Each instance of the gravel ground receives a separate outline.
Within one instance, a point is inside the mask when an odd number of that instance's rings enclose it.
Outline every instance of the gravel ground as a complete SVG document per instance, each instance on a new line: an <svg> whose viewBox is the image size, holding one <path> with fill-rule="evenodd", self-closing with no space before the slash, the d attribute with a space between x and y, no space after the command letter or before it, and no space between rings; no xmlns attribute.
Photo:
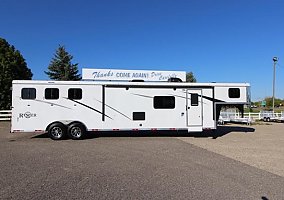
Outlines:
<svg viewBox="0 0 284 200"><path fill-rule="evenodd" d="M220 126L215 136L209 137L195 136L197 137L180 137L179 139L183 141L197 146L244 163L267 171L284 177L284 123L272 123L269 125L255 125L249 126L239 125L230 125Z"/></svg>

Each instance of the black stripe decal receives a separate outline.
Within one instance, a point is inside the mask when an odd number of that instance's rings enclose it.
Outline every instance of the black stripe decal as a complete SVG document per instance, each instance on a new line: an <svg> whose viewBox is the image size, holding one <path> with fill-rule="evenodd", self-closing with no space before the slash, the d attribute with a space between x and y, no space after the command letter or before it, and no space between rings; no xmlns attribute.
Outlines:
<svg viewBox="0 0 284 200"><path fill-rule="evenodd" d="M105 103L106 106L120 114L128 119L132 121L132 119L128 117L128 116L124 114L112 107L106 104Z"/></svg>
<svg viewBox="0 0 284 200"><path fill-rule="evenodd" d="M102 89L102 121L105 121L105 87L103 84Z"/></svg>
<svg viewBox="0 0 284 200"><path fill-rule="evenodd" d="M226 102L224 101L210 97L205 96L201 95L197 95L200 97L202 97L208 100L214 102L212 103L219 102ZM197 94L195 93L187 93L190 94ZM186 93L186 92L185 91L185 93Z"/></svg>
<svg viewBox="0 0 284 200"><path fill-rule="evenodd" d="M130 93L137 96L149 98L153 98L153 97L145 95L138 94L132 93Z"/></svg>
<svg viewBox="0 0 284 200"><path fill-rule="evenodd" d="M210 101L217 102L226 102L224 101L213 98L201 95L198 94L198 96L208 100ZM182 98L186 99L186 97L177 95L173 95L173 96ZM197 94L195 93L187 93L190 94Z"/></svg>
<svg viewBox="0 0 284 200"><path fill-rule="evenodd" d="M213 102L213 103L218 102L224 102L226 101L219 100L214 98L201 95L198 94L198 96L206 99ZM149 98L153 98L153 97L145 95L138 94L132 93L133 95ZM174 96L186 99L186 97L177 95L172 95ZM187 93L190 94L197 94L195 93ZM188 92L183 92L186 93Z"/></svg>
<svg viewBox="0 0 284 200"><path fill-rule="evenodd" d="M212 103L219 102L226 102L224 101L213 98L205 96L202 96L204 98L208 100L214 102ZM200 96L202 95L198 95Z"/></svg>
<svg viewBox="0 0 284 200"><path fill-rule="evenodd" d="M181 98L186 99L186 97L182 96L169 94L169 95Z"/></svg>
<svg viewBox="0 0 284 200"><path fill-rule="evenodd" d="M53 105L64 108L69 109L73 109L59 104L54 103L41 100L34 99L34 101L35 101L48 104Z"/></svg>
<svg viewBox="0 0 284 200"><path fill-rule="evenodd" d="M111 109L120 114L128 119L132 121L133 120L126 115L122 113L116 109L106 104L104 105ZM103 103L101 101L97 100L98 102Z"/></svg>
<svg viewBox="0 0 284 200"><path fill-rule="evenodd" d="M105 114L104 114L98 110L87 105L72 99L67 98L67 99L77 103L83 106L92 110L105 116L111 119L112 119L112 118Z"/></svg>
<svg viewBox="0 0 284 200"><path fill-rule="evenodd" d="M216 106L215 102L217 101L214 100L213 103L213 119L215 122L216 118ZM212 90L213 96L213 100L214 98L215 100L215 88L213 88Z"/></svg>

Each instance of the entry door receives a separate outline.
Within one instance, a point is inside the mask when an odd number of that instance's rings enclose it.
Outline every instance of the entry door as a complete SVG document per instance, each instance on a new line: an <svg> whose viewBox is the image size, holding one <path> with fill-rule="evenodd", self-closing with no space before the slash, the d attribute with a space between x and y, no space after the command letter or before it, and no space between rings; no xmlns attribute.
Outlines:
<svg viewBox="0 0 284 200"><path fill-rule="evenodd" d="M187 112L187 125L190 126L201 126L202 124L202 91L198 89L190 89L192 90L187 90L187 108L186 106Z"/></svg>

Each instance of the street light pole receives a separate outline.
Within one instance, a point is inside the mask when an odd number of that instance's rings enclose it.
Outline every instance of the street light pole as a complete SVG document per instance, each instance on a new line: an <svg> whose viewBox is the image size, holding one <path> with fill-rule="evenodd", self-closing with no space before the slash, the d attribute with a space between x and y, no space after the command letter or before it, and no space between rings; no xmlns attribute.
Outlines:
<svg viewBox="0 0 284 200"><path fill-rule="evenodd" d="M273 57L274 66L273 73L273 92L272 103L273 115L274 113L275 99L275 85L276 71L276 66L278 59L278 57Z"/></svg>

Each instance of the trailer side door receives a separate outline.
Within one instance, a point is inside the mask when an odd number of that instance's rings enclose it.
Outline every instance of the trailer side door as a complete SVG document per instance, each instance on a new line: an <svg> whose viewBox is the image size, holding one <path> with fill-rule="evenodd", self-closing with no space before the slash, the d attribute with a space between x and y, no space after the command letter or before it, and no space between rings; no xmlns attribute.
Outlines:
<svg viewBox="0 0 284 200"><path fill-rule="evenodd" d="M187 126L202 126L202 104L203 106L202 99L202 90L198 89L188 89L187 92L187 103L186 107L187 113Z"/></svg>

